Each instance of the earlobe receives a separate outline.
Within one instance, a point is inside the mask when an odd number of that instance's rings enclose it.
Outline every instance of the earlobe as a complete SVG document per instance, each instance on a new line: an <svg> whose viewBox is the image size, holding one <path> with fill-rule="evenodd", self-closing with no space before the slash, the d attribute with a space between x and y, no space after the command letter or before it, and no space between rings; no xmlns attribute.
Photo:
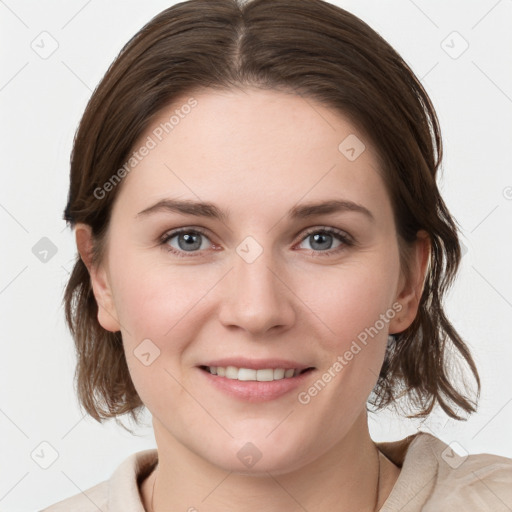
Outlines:
<svg viewBox="0 0 512 512"><path fill-rule="evenodd" d="M417 233L417 239L411 257L410 266L411 264L409 279L401 278L396 301L400 303L401 307L400 311L390 323L389 334L395 334L403 331L411 325L417 314L424 287L430 266L431 244L430 237L426 231L422 230Z"/></svg>
<svg viewBox="0 0 512 512"><path fill-rule="evenodd" d="M111 285L107 270L102 263L97 266L93 264L92 259L93 240L91 226L81 223L77 223L75 229L75 235L77 247L81 258L89 272L92 288L98 307L98 321L103 328L111 332L116 332L120 330L120 326L113 298Z"/></svg>

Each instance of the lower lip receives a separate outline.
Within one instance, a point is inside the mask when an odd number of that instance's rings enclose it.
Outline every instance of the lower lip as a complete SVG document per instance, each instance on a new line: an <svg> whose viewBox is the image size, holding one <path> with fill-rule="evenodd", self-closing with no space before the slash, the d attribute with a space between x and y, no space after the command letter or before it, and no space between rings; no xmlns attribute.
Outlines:
<svg viewBox="0 0 512 512"><path fill-rule="evenodd" d="M255 381L242 381L214 375L205 370L198 368L199 372L205 376L211 384L227 394L239 399L252 402L262 402L276 399L290 392L300 386L312 374L314 370L310 370L297 376L278 380L265 382Z"/></svg>

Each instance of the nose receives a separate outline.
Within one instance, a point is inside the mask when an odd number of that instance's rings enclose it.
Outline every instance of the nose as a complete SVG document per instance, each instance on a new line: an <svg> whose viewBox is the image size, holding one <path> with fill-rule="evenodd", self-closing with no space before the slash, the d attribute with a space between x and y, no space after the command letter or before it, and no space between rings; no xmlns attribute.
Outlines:
<svg viewBox="0 0 512 512"><path fill-rule="evenodd" d="M248 262L237 253L233 253L233 268L225 278L223 287L220 291L221 301L219 316L221 323L226 327L232 329L236 327L245 331L255 337L288 329L295 321L296 314L293 301L294 296L286 277L286 273L276 267L276 263L272 258L271 251L264 250L255 261Z"/></svg>

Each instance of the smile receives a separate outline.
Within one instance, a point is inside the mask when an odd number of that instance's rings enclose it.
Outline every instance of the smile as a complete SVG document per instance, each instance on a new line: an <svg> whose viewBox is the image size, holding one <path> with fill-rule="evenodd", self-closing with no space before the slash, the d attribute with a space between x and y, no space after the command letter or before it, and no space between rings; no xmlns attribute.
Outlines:
<svg viewBox="0 0 512 512"><path fill-rule="evenodd" d="M267 382L285 379L295 377L312 369L313 368L307 368L302 370L298 369L270 368L256 369L242 368L238 368L234 366L228 366L224 367L218 366L201 366L201 368L211 374L233 380L244 381L250 381Z"/></svg>

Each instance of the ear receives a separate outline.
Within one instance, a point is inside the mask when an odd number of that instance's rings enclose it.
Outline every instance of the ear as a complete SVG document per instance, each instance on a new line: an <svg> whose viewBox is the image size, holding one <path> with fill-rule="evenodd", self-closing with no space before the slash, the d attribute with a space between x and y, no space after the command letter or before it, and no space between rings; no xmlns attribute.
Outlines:
<svg viewBox="0 0 512 512"><path fill-rule="evenodd" d="M120 331L120 326L113 298L111 285L108 273L102 261L97 267L92 264L92 257L93 239L91 227L87 224L77 223L75 229L76 244L82 260L86 266L89 272L93 291L98 307L98 321L102 327L108 331L115 332Z"/></svg>
<svg viewBox="0 0 512 512"><path fill-rule="evenodd" d="M417 314L421 297L426 279L430 261L431 242L428 233L421 229L417 234L417 239L412 250L410 262L410 275L408 280L403 274L400 279L395 301L400 303L402 308L390 322L389 334L395 334L403 331L411 325Z"/></svg>

